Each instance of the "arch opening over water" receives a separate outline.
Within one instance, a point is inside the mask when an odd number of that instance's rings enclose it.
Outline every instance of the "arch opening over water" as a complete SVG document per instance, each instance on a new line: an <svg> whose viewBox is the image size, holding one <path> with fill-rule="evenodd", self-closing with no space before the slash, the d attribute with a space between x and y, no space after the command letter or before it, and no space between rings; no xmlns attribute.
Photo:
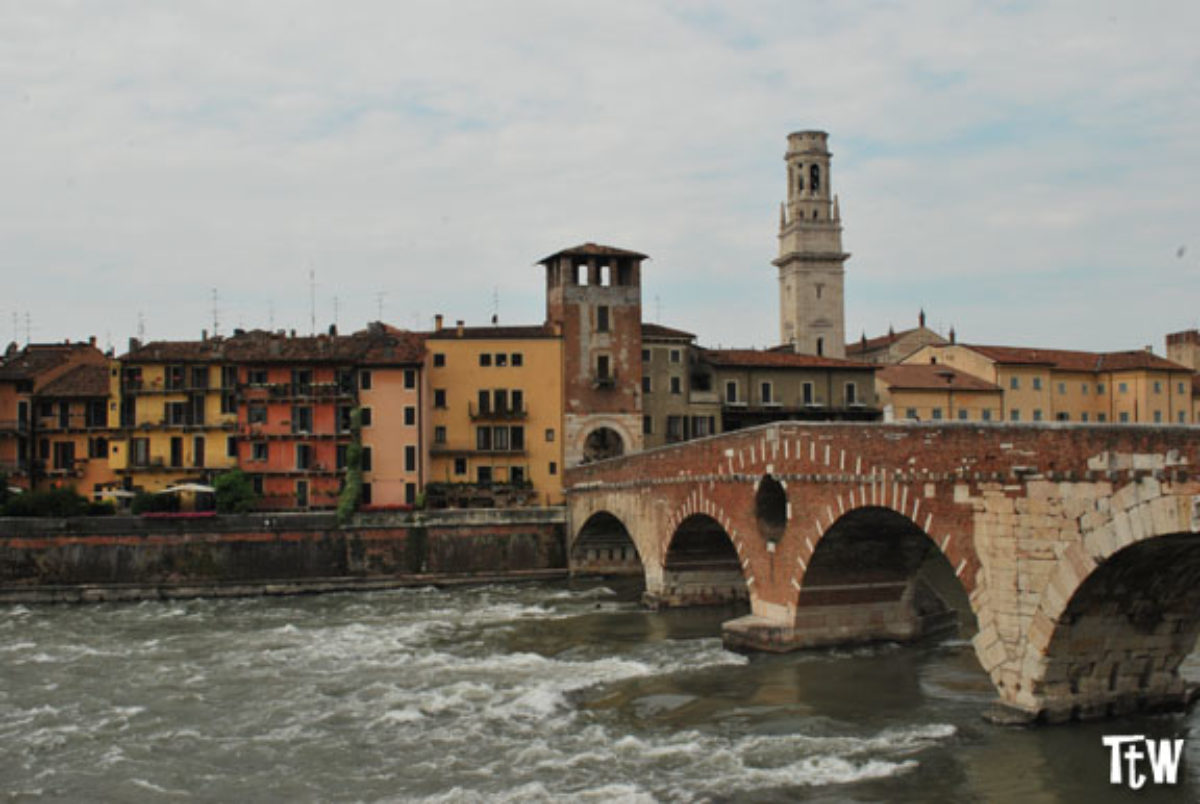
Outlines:
<svg viewBox="0 0 1200 804"><path fill-rule="evenodd" d="M570 559L572 574L584 574L644 576L644 568L635 541L623 522L616 516L606 511L602 511L592 514L580 529L571 546Z"/></svg>
<svg viewBox="0 0 1200 804"><path fill-rule="evenodd" d="M664 559L662 590L652 595L648 590L647 601L652 605L661 606L715 605L749 600L749 591L738 554L730 536L716 520L704 514L694 514L682 520L672 536Z"/></svg>
<svg viewBox="0 0 1200 804"><path fill-rule="evenodd" d="M797 596L797 619L811 623L811 644L885 639L903 641L934 635L972 636L979 627L967 593L947 559L929 536L906 516L884 507L863 507L846 512L824 533L807 565Z"/></svg>
<svg viewBox="0 0 1200 804"><path fill-rule="evenodd" d="M1180 533L1149 538L1121 549L1095 568L1075 591L1057 619L1038 675L1025 681L1036 700L1054 702L1039 712L1040 719L1054 722L1122 715L1138 711L1180 708L1194 692L1179 672L1181 663L1195 650L1200 630L1200 534Z"/></svg>

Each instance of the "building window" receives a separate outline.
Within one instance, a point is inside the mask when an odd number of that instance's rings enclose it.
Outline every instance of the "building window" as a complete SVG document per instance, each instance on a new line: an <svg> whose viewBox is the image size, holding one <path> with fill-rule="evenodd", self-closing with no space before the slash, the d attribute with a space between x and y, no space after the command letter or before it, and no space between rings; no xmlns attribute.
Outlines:
<svg viewBox="0 0 1200 804"><path fill-rule="evenodd" d="M1104 413L1097 413L1097 421L1104 424L1107 420L1107 415Z"/></svg>
<svg viewBox="0 0 1200 804"><path fill-rule="evenodd" d="M597 315L596 319L598 332L608 332L610 328L609 311L609 307L605 305L601 305L596 308Z"/></svg>
<svg viewBox="0 0 1200 804"><path fill-rule="evenodd" d="M491 485L493 481L492 470L491 466L478 466L476 472L477 472L476 481L479 485Z"/></svg>
<svg viewBox="0 0 1200 804"><path fill-rule="evenodd" d="M685 417L674 415L668 415L666 421L666 441L670 443L682 441L686 439Z"/></svg>
<svg viewBox="0 0 1200 804"><path fill-rule="evenodd" d="M729 404L736 404L738 401L738 390L737 381L730 380L725 383L725 401Z"/></svg>
<svg viewBox="0 0 1200 804"><path fill-rule="evenodd" d="M370 390L372 387L372 372L368 370L360 371L359 377L360 379L360 388L363 390Z"/></svg>
<svg viewBox="0 0 1200 804"><path fill-rule="evenodd" d="M492 364L492 357L491 353L480 353L478 356L478 360L479 366L484 367L490 367Z"/></svg>
<svg viewBox="0 0 1200 804"><path fill-rule="evenodd" d="M1020 421L1020 413L1019 409L1011 409L1010 412L1010 420L1014 422Z"/></svg>
<svg viewBox="0 0 1200 804"><path fill-rule="evenodd" d="M641 356L642 362L649 362L651 354L650 349L644 347L641 351Z"/></svg>
<svg viewBox="0 0 1200 804"><path fill-rule="evenodd" d="M434 389L434 398L433 403L435 408L444 409L447 407L446 400L446 391L443 389Z"/></svg>
<svg viewBox="0 0 1200 804"><path fill-rule="evenodd" d="M1155 423L1162 423L1162 411L1156 410L1153 414L1153 419Z"/></svg>
<svg viewBox="0 0 1200 804"><path fill-rule="evenodd" d="M1105 383L1097 383L1096 389L1098 394L1103 395L1105 392Z"/></svg>
<svg viewBox="0 0 1200 804"><path fill-rule="evenodd" d="M1089 412L1083 412L1080 416L1081 422L1087 423L1089 420Z"/></svg>
<svg viewBox="0 0 1200 804"><path fill-rule="evenodd" d="M416 388L416 371L413 369L404 369L404 388L409 390Z"/></svg>
<svg viewBox="0 0 1200 804"><path fill-rule="evenodd" d="M412 506L416 501L416 485L412 483L405 483L405 503Z"/></svg>
<svg viewBox="0 0 1200 804"><path fill-rule="evenodd" d="M226 456L236 458L238 454L238 440L236 436L227 436L227 445Z"/></svg>
<svg viewBox="0 0 1200 804"><path fill-rule="evenodd" d="M1041 377L1032 377L1032 388L1035 390L1041 390L1042 386Z"/></svg>
<svg viewBox="0 0 1200 804"><path fill-rule="evenodd" d="M856 383L850 382L845 383L845 394L846 404L849 406L853 406L858 404L857 391L857 387Z"/></svg>
<svg viewBox="0 0 1200 804"><path fill-rule="evenodd" d="M373 495L372 484L369 482L363 482L361 485L361 492L360 496L361 504L365 506L367 505L371 505L373 500Z"/></svg>
<svg viewBox="0 0 1200 804"><path fill-rule="evenodd" d="M1069 421L1069 413L1065 412L1058 412L1055 417L1057 421Z"/></svg>
<svg viewBox="0 0 1200 804"><path fill-rule="evenodd" d="M1127 393L1128 387L1126 382L1121 382L1118 387L1119 393Z"/></svg>
<svg viewBox="0 0 1200 804"><path fill-rule="evenodd" d="M939 406L931 409L931 416L933 420L942 420L942 410Z"/></svg>
<svg viewBox="0 0 1200 804"><path fill-rule="evenodd" d="M906 409L905 417L909 420L918 420L918 416L917 409L911 407Z"/></svg>
<svg viewBox="0 0 1200 804"><path fill-rule="evenodd" d="M1185 393L1185 386L1183 382L1179 382L1177 385L1177 393L1181 394Z"/></svg>
<svg viewBox="0 0 1200 804"><path fill-rule="evenodd" d="M557 463L552 461L548 465L548 474L552 476L557 474L558 468Z"/></svg>
<svg viewBox="0 0 1200 804"><path fill-rule="evenodd" d="M405 446L405 471L410 472L416 471L416 446Z"/></svg>
<svg viewBox="0 0 1200 804"><path fill-rule="evenodd" d="M960 408L957 412L958 419L964 421L968 420L968 412L966 409Z"/></svg>
<svg viewBox="0 0 1200 804"><path fill-rule="evenodd" d="M495 353L495 365L498 367L507 367L507 353Z"/></svg>
<svg viewBox="0 0 1200 804"><path fill-rule="evenodd" d="M672 376L670 379L670 394L681 394L682 389L681 386L681 378L677 376Z"/></svg>
<svg viewBox="0 0 1200 804"><path fill-rule="evenodd" d="M1186 415L1184 411L1178 411L1178 423L1182 424L1186 423Z"/></svg>
<svg viewBox="0 0 1200 804"><path fill-rule="evenodd" d="M544 435L546 443L550 443L555 441L555 430L552 428L547 428Z"/></svg>
<svg viewBox="0 0 1200 804"><path fill-rule="evenodd" d="M477 392L477 400L478 412L481 414L487 414L491 412L491 403L492 395L489 390L484 389Z"/></svg>
<svg viewBox="0 0 1200 804"><path fill-rule="evenodd" d="M445 353L434 353L433 358L433 367L445 367Z"/></svg>
<svg viewBox="0 0 1200 804"><path fill-rule="evenodd" d="M1065 395L1066 391L1066 382L1058 382L1058 391L1059 395Z"/></svg>
<svg viewBox="0 0 1200 804"><path fill-rule="evenodd" d="M652 426L653 420L652 416L647 415L643 415L642 420L643 435L651 435L654 431Z"/></svg>
<svg viewBox="0 0 1200 804"><path fill-rule="evenodd" d="M716 431L715 426L715 416L693 416L690 421L691 423L691 436L694 438L701 438L713 435Z"/></svg>
<svg viewBox="0 0 1200 804"><path fill-rule="evenodd" d="M1019 390L1020 385L1019 382L1019 378L1014 376L1010 378L1010 390Z"/></svg>
<svg viewBox="0 0 1200 804"><path fill-rule="evenodd" d="M291 432L296 433L308 433L312 431L312 408L305 406L297 406L292 408L291 428Z"/></svg>
<svg viewBox="0 0 1200 804"><path fill-rule="evenodd" d="M345 469L347 467L348 459L348 445L344 444L337 444L335 451L335 463L336 469L341 470Z"/></svg>
<svg viewBox="0 0 1200 804"><path fill-rule="evenodd" d="M295 467L299 470L307 470L311 467L313 449L311 445L305 444L297 444L295 453L296 457Z"/></svg>
<svg viewBox="0 0 1200 804"><path fill-rule="evenodd" d="M373 467L372 448L368 446L364 446L361 451L361 469L364 471L371 471Z"/></svg>
<svg viewBox="0 0 1200 804"><path fill-rule="evenodd" d="M677 349L671 349L669 353L669 361L672 363L677 364L681 362L681 350Z"/></svg>
<svg viewBox="0 0 1200 804"><path fill-rule="evenodd" d="M597 378L601 380L606 380L610 379L610 359L608 355L599 355L597 358Z"/></svg>
<svg viewBox="0 0 1200 804"><path fill-rule="evenodd" d="M651 377L648 375L644 375L642 379L642 391L645 393L651 393Z"/></svg>
<svg viewBox="0 0 1200 804"><path fill-rule="evenodd" d="M467 475L467 463L466 458L459 458L455 458L454 463L454 475Z"/></svg>
<svg viewBox="0 0 1200 804"><path fill-rule="evenodd" d="M1086 383L1081 383L1081 389L1082 395L1088 395L1089 391L1089 384L1085 382Z"/></svg>
<svg viewBox="0 0 1200 804"><path fill-rule="evenodd" d="M447 435L446 426L439 425L434 427L433 439L435 444L445 444Z"/></svg>
<svg viewBox="0 0 1200 804"><path fill-rule="evenodd" d="M824 356L824 337L818 337L816 343L816 352L817 356Z"/></svg>
<svg viewBox="0 0 1200 804"><path fill-rule="evenodd" d="M363 427L368 427L372 425L373 419L373 412L371 407L363 407L360 411L360 425Z"/></svg>
<svg viewBox="0 0 1200 804"><path fill-rule="evenodd" d="M773 397L772 393L773 389L771 382L760 382L760 401L762 405L769 405L773 403Z"/></svg>
<svg viewBox="0 0 1200 804"><path fill-rule="evenodd" d="M990 421L992 417L992 413L990 409L983 409L981 416L982 421Z"/></svg>
<svg viewBox="0 0 1200 804"><path fill-rule="evenodd" d="M514 426L509 429L510 447L513 451L523 451L525 447L524 440L524 426Z"/></svg>
<svg viewBox="0 0 1200 804"><path fill-rule="evenodd" d="M1161 381L1156 380L1153 384L1153 391L1157 394L1161 393Z"/></svg>
<svg viewBox="0 0 1200 804"><path fill-rule="evenodd" d="M484 426L476 427L476 449L480 451L490 451L492 448L492 431L491 427Z"/></svg>
<svg viewBox="0 0 1200 804"><path fill-rule="evenodd" d="M1033 421L1042 421L1042 409L1034 409L1033 414Z"/></svg>
<svg viewBox="0 0 1200 804"><path fill-rule="evenodd" d="M265 442L256 442L251 444L251 460L261 462L265 462L268 460L269 448L268 444Z"/></svg>
<svg viewBox="0 0 1200 804"><path fill-rule="evenodd" d="M525 473L523 467L511 467L509 470L509 483L518 486L525 484Z"/></svg>
<svg viewBox="0 0 1200 804"><path fill-rule="evenodd" d="M802 401L804 405L810 406L815 404L814 385L812 382L804 382L802 385Z"/></svg>
<svg viewBox="0 0 1200 804"><path fill-rule="evenodd" d="M193 466L198 467L205 467L205 438L202 436L196 436L193 440Z"/></svg>
<svg viewBox="0 0 1200 804"><path fill-rule="evenodd" d="M1119 421L1122 423L1129 423L1129 413L1124 411L1119 413Z"/></svg>
<svg viewBox="0 0 1200 804"><path fill-rule="evenodd" d="M406 426L411 426L415 425L416 415L416 410L414 406L406 406L404 409L404 422Z"/></svg>

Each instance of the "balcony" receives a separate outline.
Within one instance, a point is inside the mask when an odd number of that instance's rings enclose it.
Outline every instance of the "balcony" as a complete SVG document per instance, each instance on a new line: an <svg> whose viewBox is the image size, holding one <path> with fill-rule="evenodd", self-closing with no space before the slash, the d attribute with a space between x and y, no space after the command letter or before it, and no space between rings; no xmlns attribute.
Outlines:
<svg viewBox="0 0 1200 804"><path fill-rule="evenodd" d="M500 407L490 406L481 408L475 403L469 403L469 414L472 421L482 420L487 421L506 421L523 420L528 417L528 411L524 404L517 406Z"/></svg>
<svg viewBox="0 0 1200 804"><path fill-rule="evenodd" d="M28 432L28 424L26 420L12 419L10 420L0 420L0 433L24 433Z"/></svg>
<svg viewBox="0 0 1200 804"><path fill-rule="evenodd" d="M595 374L592 378L592 388L599 390L611 390L615 388L617 380L615 372L606 374Z"/></svg>

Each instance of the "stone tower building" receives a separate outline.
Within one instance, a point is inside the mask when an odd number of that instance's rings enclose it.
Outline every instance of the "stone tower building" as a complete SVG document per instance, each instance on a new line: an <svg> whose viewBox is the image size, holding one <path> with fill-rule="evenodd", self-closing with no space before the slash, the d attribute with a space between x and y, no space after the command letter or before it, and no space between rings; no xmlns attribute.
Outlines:
<svg viewBox="0 0 1200 804"><path fill-rule="evenodd" d="M568 466L637 451L643 449L641 396L642 375L641 304L640 271L645 255L607 246L587 243L549 256L539 262L546 268L547 323L561 328L563 340L563 363L564 461Z"/></svg>
<svg viewBox="0 0 1200 804"><path fill-rule="evenodd" d="M850 255L842 251L840 215L836 196L831 195L830 153L827 147L827 133L820 131L801 131L789 134L785 158L787 166L787 201L782 207L779 237L779 256L773 263L779 270L781 313L781 342L792 346L796 353L844 358L844 262Z"/></svg>

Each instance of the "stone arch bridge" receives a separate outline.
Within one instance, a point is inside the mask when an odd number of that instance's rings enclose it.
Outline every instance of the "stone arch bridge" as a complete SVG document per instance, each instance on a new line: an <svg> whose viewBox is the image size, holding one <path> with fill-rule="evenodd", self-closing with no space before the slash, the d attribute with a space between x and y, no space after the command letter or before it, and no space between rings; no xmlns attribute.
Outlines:
<svg viewBox="0 0 1200 804"><path fill-rule="evenodd" d="M748 597L752 614L724 624L724 639L730 647L779 651L855 641L914 638L943 622L955 594L977 621L973 646L1004 704L1027 718L1055 721L1181 706L1190 694L1177 669L1195 644L1200 621L1200 428L1139 426L777 423L573 468L566 472L569 538L574 571L644 572L648 601L662 605L685 605Z"/></svg>

